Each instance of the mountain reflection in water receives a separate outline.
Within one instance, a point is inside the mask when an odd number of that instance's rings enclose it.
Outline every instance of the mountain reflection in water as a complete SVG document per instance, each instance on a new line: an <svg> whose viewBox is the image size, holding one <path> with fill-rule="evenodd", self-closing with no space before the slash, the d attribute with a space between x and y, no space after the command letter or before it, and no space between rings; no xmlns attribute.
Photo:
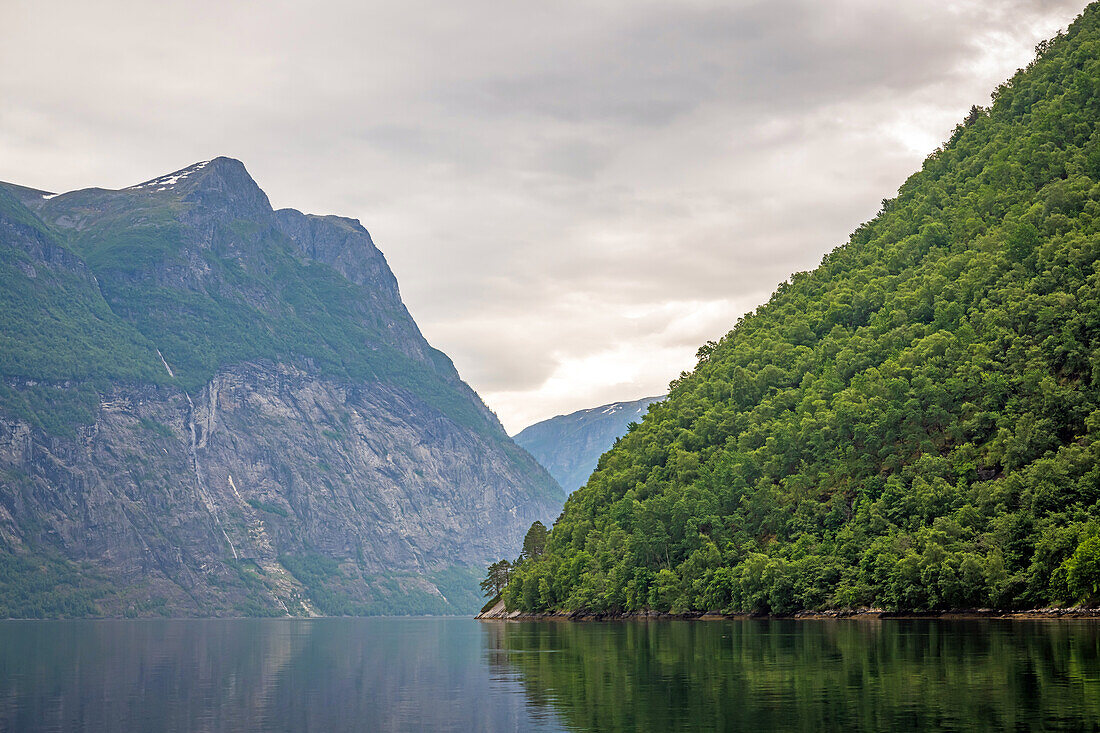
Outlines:
<svg viewBox="0 0 1100 733"><path fill-rule="evenodd" d="M469 618L341 618L331 619L144 620L0 622L0 731L380 731L562 731L549 712L533 709L524 699L516 673L496 673L483 663L481 625Z"/></svg>

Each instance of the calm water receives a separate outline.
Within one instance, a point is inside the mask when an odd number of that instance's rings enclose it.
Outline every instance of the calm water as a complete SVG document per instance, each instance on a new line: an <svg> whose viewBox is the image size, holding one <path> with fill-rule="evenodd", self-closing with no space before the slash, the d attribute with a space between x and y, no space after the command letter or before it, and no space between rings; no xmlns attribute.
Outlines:
<svg viewBox="0 0 1100 733"><path fill-rule="evenodd" d="M688 730L1100 730L1100 623L1084 621L1043 622L855 621L816 622L772 621L480 624L468 619L436 619L0 622L0 731L46 730L541 731Z"/></svg>

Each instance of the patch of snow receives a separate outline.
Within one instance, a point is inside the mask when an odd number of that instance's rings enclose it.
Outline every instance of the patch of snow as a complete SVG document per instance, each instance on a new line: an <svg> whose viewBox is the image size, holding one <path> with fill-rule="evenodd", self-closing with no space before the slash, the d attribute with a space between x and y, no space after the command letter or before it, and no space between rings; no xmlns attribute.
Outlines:
<svg viewBox="0 0 1100 733"><path fill-rule="evenodd" d="M163 191L173 186L183 179L205 167L210 162L209 160L200 162L186 168L151 180L143 183L128 187L126 190L130 190L143 189L157 187L156 191Z"/></svg>
<svg viewBox="0 0 1100 733"><path fill-rule="evenodd" d="M55 193L53 194L43 194L41 198L44 200L50 200L62 194L58 193Z"/></svg>

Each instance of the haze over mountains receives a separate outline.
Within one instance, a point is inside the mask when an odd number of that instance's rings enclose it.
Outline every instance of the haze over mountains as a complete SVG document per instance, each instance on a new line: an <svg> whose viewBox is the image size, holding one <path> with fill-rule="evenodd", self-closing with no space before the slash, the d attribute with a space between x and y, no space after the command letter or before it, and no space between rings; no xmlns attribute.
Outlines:
<svg viewBox="0 0 1100 733"><path fill-rule="evenodd" d="M616 440L626 434L630 424L641 420L649 406L664 397L649 397L634 401L613 403L554 417L529 426L514 436L514 440L534 456L551 474L567 493L583 485L596 466L600 456L613 446Z"/></svg>
<svg viewBox="0 0 1100 733"><path fill-rule="evenodd" d="M511 552L533 520L556 516L563 494L550 475L513 441L444 355L427 344L402 302L396 278L358 220L273 209L240 161L218 157L122 190L90 189L59 194L0 184L0 615L179 614L205 615L412 612L463 612L477 606L476 579L486 561Z"/></svg>

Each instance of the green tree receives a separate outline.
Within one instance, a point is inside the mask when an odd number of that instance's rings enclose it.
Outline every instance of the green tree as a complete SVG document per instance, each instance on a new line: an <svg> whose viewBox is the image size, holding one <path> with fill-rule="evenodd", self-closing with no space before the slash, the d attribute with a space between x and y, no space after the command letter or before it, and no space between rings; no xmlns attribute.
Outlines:
<svg viewBox="0 0 1100 733"><path fill-rule="evenodd" d="M513 566L506 558L488 565L486 578L480 584L481 589L486 597L494 597L500 594L508 582L511 577Z"/></svg>
<svg viewBox="0 0 1100 733"><path fill-rule="evenodd" d="M521 555L521 559L533 559L542 556L546 549L549 532L545 526L541 521L536 520L531 526L525 536Z"/></svg>
<svg viewBox="0 0 1100 733"><path fill-rule="evenodd" d="M1092 537L1080 543L1071 557L1065 561L1066 578L1069 590L1076 600L1095 601L1100 599L1100 538Z"/></svg>

